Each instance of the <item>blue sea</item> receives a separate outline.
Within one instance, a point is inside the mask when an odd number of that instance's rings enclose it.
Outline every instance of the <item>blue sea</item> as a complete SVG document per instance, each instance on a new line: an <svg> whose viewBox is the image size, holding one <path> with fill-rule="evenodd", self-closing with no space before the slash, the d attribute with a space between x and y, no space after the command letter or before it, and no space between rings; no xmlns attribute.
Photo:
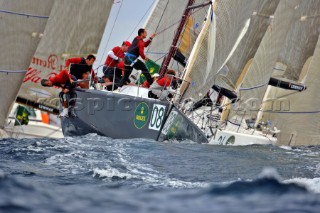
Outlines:
<svg viewBox="0 0 320 213"><path fill-rule="evenodd" d="M148 213L169 212L175 213L204 212L226 212L291 213L320 212L320 147L301 147L297 148L268 146L218 146L194 143L190 141L178 142L174 141L163 143L145 139L116 140L91 134L81 137L70 137L62 139L0 139L0 211L5 213L26 212L44 213L49 212L69 213L138 212Z"/></svg>

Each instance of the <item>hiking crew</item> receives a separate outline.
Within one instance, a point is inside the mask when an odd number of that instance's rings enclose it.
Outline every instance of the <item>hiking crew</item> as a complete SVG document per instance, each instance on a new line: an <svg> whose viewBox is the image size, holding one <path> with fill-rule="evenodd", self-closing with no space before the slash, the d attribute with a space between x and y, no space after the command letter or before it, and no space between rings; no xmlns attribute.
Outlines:
<svg viewBox="0 0 320 213"><path fill-rule="evenodd" d="M72 58L66 60L66 69L69 69L71 75L75 77L77 79L89 79L89 77L90 73L95 82L97 82L97 78L92 68L92 66L96 58L92 55L88 55L87 58L80 57ZM78 85L82 88L89 88L89 82L83 82Z"/></svg>

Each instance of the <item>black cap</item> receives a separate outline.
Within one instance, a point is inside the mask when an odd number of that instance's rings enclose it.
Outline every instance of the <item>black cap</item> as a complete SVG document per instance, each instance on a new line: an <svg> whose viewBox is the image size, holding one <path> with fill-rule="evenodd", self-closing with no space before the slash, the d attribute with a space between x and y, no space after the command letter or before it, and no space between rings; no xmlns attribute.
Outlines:
<svg viewBox="0 0 320 213"><path fill-rule="evenodd" d="M41 85L45 87L47 87L49 86L45 83L49 80L47 79L42 79L41 81Z"/></svg>

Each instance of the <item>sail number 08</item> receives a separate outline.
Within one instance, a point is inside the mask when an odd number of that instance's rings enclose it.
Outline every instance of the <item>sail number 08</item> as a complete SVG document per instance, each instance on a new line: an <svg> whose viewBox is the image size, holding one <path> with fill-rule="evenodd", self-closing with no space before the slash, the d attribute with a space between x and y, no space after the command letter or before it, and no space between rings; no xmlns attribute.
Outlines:
<svg viewBox="0 0 320 213"><path fill-rule="evenodd" d="M160 129L165 113L166 106L162 105L154 104L150 121L149 125L149 129L158 130Z"/></svg>

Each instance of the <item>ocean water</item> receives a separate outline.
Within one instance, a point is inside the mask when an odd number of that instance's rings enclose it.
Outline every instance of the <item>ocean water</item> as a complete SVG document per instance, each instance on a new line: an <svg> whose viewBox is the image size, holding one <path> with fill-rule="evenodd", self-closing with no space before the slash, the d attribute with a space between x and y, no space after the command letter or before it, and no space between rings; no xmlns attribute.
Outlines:
<svg viewBox="0 0 320 213"><path fill-rule="evenodd" d="M266 146L245 146L241 147L225 146L217 146L193 143L189 141L161 143L146 139L116 140L91 134L81 137L71 137L57 140L53 139L0 139L0 212L35 212L39 213L54 212L81 212L96 213L109 212L143 212L147 213L168 212L180 213L191 212L260 212L280 213L287 212L320 212L320 147L303 147L297 148Z"/></svg>

